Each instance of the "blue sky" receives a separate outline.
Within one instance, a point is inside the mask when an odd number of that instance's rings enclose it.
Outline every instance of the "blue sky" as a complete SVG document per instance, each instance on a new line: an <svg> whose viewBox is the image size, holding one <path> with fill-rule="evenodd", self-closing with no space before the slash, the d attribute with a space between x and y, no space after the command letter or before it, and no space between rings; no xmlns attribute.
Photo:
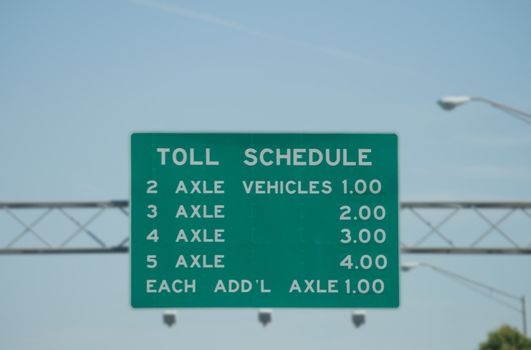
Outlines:
<svg viewBox="0 0 531 350"><path fill-rule="evenodd" d="M440 110L434 102L442 95L455 94L485 96L531 112L531 23L529 19L531 3L524 1L401 1L269 2L222 1L2 1L0 12L0 200L99 200L128 198L129 189L129 136L132 131L175 131L200 130L398 132L400 147L400 187L402 200L531 200L531 127L483 104L471 103L450 113ZM155 343L160 349L173 347L234 349L284 347L329 348L355 345L368 349L474 348L487 332L505 321L519 327L519 316L431 272L419 270L403 276L402 307L397 311L370 311L368 324L355 331L348 321L348 311L279 310L272 325L264 330L259 327L253 310L181 310L177 329L162 328L158 311L132 311L128 305L128 261L126 256L0 257L2 347L47 349L142 348ZM427 260L514 292L531 294L528 257L406 257L402 260Z"/></svg>

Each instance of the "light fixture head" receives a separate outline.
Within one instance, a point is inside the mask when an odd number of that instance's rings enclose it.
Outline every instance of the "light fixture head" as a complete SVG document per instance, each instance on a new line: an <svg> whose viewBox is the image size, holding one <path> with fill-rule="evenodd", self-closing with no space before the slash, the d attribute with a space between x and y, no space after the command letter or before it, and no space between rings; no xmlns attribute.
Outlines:
<svg viewBox="0 0 531 350"><path fill-rule="evenodd" d="M437 102L441 108L448 111L452 110L458 106L470 101L472 97L466 96L447 96L439 99Z"/></svg>
<svg viewBox="0 0 531 350"><path fill-rule="evenodd" d="M172 310L168 310L163 312L163 323L169 327L171 327L176 323L177 313L177 312Z"/></svg>
<svg viewBox="0 0 531 350"><path fill-rule="evenodd" d="M362 326L366 321L366 313L365 311L357 310L352 311L351 320L356 329Z"/></svg>
<svg viewBox="0 0 531 350"><path fill-rule="evenodd" d="M265 327L266 326L270 323L272 322L272 309L268 309L262 308L258 310L258 319L261 324Z"/></svg>
<svg viewBox="0 0 531 350"><path fill-rule="evenodd" d="M417 262L403 262L400 267L402 272L407 272L419 266L421 264Z"/></svg>

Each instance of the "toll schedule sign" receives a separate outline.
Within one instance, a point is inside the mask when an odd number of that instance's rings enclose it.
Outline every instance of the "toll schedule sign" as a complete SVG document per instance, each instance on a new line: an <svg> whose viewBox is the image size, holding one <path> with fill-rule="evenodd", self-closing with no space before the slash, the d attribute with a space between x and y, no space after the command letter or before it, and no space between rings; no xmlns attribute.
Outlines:
<svg viewBox="0 0 531 350"><path fill-rule="evenodd" d="M399 307L398 177L397 137L393 134L184 133L136 133L131 136L131 297L132 307Z"/></svg>

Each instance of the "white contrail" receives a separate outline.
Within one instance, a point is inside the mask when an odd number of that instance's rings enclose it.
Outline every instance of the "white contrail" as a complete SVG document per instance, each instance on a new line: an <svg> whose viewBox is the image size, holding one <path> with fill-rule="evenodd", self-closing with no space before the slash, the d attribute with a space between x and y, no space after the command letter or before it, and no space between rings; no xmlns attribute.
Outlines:
<svg viewBox="0 0 531 350"><path fill-rule="evenodd" d="M245 26L245 25L207 14L188 9L171 4L161 2L157 1L141 0L129 0L134 3L143 5L160 10L166 12L175 14L181 17L216 25L240 31L246 32L250 32L250 29Z"/></svg>
<svg viewBox="0 0 531 350"><path fill-rule="evenodd" d="M185 18L238 31L257 37L270 40L282 42L295 46L303 47L329 55L334 57L372 65L376 65L394 70L405 71L404 69L397 67L375 62L365 58L358 54L339 49L304 41L291 39L274 35L264 32L255 30L241 23L223 18L219 17L171 4L154 0L129 0L130 2L153 8Z"/></svg>

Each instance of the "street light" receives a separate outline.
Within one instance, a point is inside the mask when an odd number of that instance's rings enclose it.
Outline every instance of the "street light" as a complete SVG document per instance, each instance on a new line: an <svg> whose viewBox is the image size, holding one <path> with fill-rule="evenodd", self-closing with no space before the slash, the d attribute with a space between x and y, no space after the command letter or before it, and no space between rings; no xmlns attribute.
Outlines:
<svg viewBox="0 0 531 350"><path fill-rule="evenodd" d="M449 97L444 97L438 100L437 102L441 108L448 111L452 110L458 106L470 101L472 97L464 96L447 96Z"/></svg>
<svg viewBox="0 0 531 350"><path fill-rule="evenodd" d="M450 111L461 105L471 101L476 101L486 103L495 108L501 110L514 117L524 122L531 124L531 114L507 105L496 102L486 98L481 97L461 96L447 96L439 99L437 102L441 108L445 110Z"/></svg>
<svg viewBox="0 0 531 350"><path fill-rule="evenodd" d="M419 262L406 262L401 265L401 269L404 273L418 267L427 267L447 277L463 283L468 287L472 286L477 287L490 292L518 302L520 303L520 308L517 308L496 298L494 300L511 309L522 314L522 329L525 336L528 336L527 325L527 303L526 294L520 297L486 284L442 268L432 264ZM472 289L488 297L492 298L492 296L484 293L477 289Z"/></svg>

